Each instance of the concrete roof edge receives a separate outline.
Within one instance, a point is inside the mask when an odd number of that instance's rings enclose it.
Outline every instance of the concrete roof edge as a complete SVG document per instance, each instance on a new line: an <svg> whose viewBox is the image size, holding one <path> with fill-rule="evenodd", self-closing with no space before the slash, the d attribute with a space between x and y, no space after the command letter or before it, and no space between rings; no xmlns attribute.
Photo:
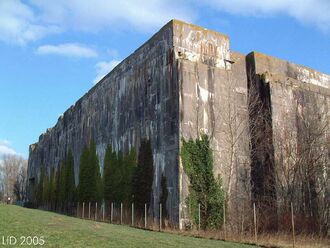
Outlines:
<svg viewBox="0 0 330 248"><path fill-rule="evenodd" d="M249 53L248 52L247 56L253 56L257 59L259 57L265 57L274 60L278 60L282 62L288 63L295 66L310 70L323 75L330 77L330 74L325 73L310 67L308 67L304 65L290 61L276 57L276 56L269 55L258 51L253 51Z"/></svg>

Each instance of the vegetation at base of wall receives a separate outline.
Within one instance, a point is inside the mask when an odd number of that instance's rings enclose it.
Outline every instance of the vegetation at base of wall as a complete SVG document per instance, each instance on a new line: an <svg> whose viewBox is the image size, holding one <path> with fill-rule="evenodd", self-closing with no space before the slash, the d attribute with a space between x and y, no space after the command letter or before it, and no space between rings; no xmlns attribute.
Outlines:
<svg viewBox="0 0 330 248"><path fill-rule="evenodd" d="M212 152L210 148L209 139L207 135L202 135L200 139L193 140L191 139L187 141L183 140L183 143L181 152L181 156L184 169L190 180L189 193L187 203L190 208L191 217L197 226L199 222L199 204L200 206L200 224L202 229L216 229L220 228L223 222L223 211L225 202L224 197L224 192L222 188L222 184L220 179L215 179L213 172L213 163Z"/></svg>
<svg viewBox="0 0 330 248"><path fill-rule="evenodd" d="M80 159L79 185L78 186L79 201L84 202L100 202L103 197L103 186L100 171L99 161L96 152L96 144L92 141L89 147L85 146Z"/></svg>
<svg viewBox="0 0 330 248"><path fill-rule="evenodd" d="M123 174L121 183L123 202L127 204L127 203L131 203L134 199L132 194L133 190L132 182L133 174L136 168L137 164L136 152L133 148L129 153L124 155L123 162Z"/></svg>
<svg viewBox="0 0 330 248"><path fill-rule="evenodd" d="M104 172L103 176L104 184L104 199L107 203L112 202L123 203L127 205L134 202L138 213L142 213L144 210L144 204L149 204L151 201L153 178L153 162L152 151L150 141L143 140L140 145L138 158L136 158L135 148L124 154L121 151L117 152L113 151L110 145L107 147L104 160Z"/></svg>
<svg viewBox="0 0 330 248"><path fill-rule="evenodd" d="M92 141L89 146L85 146L80 158L79 183L77 188L75 187L74 174L74 160L71 150L68 154L57 170L51 169L50 175L46 172L44 167L41 168L39 179L35 188L35 193L37 206L47 206L47 208L66 212L78 201L87 203L88 202L92 203L105 201L107 203L113 202L128 205L134 201L138 213L143 213L145 203L150 207L154 174L153 167L153 160L151 144L149 140L143 140L139 148L139 155L137 159L135 148L124 154L120 151L118 152L114 151L110 145L107 147L104 159L104 168L103 179L101 176L99 162L94 141ZM162 193L161 202L163 206L165 217L167 214L166 206L167 194L166 177L162 181Z"/></svg>
<svg viewBox="0 0 330 248"><path fill-rule="evenodd" d="M154 175L153 164L153 160L151 144L149 140L142 140L140 145L136 170L134 172L132 184L133 190L134 202L138 213L141 214L144 212L144 206L147 202L149 208L150 207L149 203L151 202L152 190L153 179Z"/></svg>
<svg viewBox="0 0 330 248"><path fill-rule="evenodd" d="M109 145L106 150L104 161L104 173L103 177L104 183L104 200L107 202L123 202L124 204L128 204L132 202L132 178L134 171L136 168L136 153L134 149L127 153L123 155L122 151L117 153L113 151L111 146Z"/></svg>
<svg viewBox="0 0 330 248"><path fill-rule="evenodd" d="M112 175L112 169L111 167L113 163L114 159L113 156L116 154L112 151L112 147L111 145L107 145L109 146L107 147L104 159L104 163L103 180L104 199L107 203L111 201L113 198L113 180L110 179Z"/></svg>
<svg viewBox="0 0 330 248"><path fill-rule="evenodd" d="M50 172L46 171L44 167L41 167L40 175L39 175L37 184L34 190L35 192L35 199L37 206L41 206L56 210L65 211L77 200L76 192L77 192L75 184L74 173L74 162L73 157L71 151L69 151L65 159L61 162L61 166L55 171L55 168L51 168Z"/></svg>
<svg viewBox="0 0 330 248"><path fill-rule="evenodd" d="M43 194L44 186L45 170L43 165L42 164L40 171L40 172L36 186L34 190L34 192L37 204L40 205L43 203Z"/></svg>
<svg viewBox="0 0 330 248"><path fill-rule="evenodd" d="M64 201L68 204L76 201L76 190L74 174L74 159L71 151L69 151L65 162L65 175L64 173L65 179L65 188Z"/></svg>

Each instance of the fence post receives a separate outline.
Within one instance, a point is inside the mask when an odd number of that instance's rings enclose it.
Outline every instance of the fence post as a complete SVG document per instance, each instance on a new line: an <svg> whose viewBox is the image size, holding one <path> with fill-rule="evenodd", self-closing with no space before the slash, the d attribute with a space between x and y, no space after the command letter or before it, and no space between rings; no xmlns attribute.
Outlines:
<svg viewBox="0 0 330 248"><path fill-rule="evenodd" d="M96 201L95 206L95 220L97 220L97 209L98 205Z"/></svg>
<svg viewBox="0 0 330 248"><path fill-rule="evenodd" d="M77 213L77 218L79 218L79 202L77 202L77 212L76 215Z"/></svg>
<svg viewBox="0 0 330 248"><path fill-rule="evenodd" d="M292 230L293 244L293 248L295 247L295 230L294 219L293 204L291 201L291 214L292 226Z"/></svg>
<svg viewBox="0 0 330 248"><path fill-rule="evenodd" d="M105 204L103 201L102 208L102 219L103 223L104 221L105 215L104 217L105 213Z"/></svg>
<svg viewBox="0 0 330 248"><path fill-rule="evenodd" d="M82 217L84 220L84 211L85 203L83 201L83 210Z"/></svg>
<svg viewBox="0 0 330 248"><path fill-rule="evenodd" d="M224 232L224 239L226 239L226 216L225 203L223 205L223 218Z"/></svg>
<svg viewBox="0 0 330 248"><path fill-rule="evenodd" d="M241 240L242 240L244 233L244 207L243 209L243 213L241 219L242 217L241 228Z"/></svg>
<svg viewBox="0 0 330 248"><path fill-rule="evenodd" d="M88 217L90 220L90 216L91 212L90 213L91 202L89 202L89 213Z"/></svg>
<svg viewBox="0 0 330 248"><path fill-rule="evenodd" d="M145 225L145 229L147 229L147 204L145 204L145 224L144 222Z"/></svg>
<svg viewBox="0 0 330 248"><path fill-rule="evenodd" d="M120 224L122 224L123 210L123 204L122 202L120 206L121 206L120 216L121 214L120 219Z"/></svg>
<svg viewBox="0 0 330 248"><path fill-rule="evenodd" d="M134 226L134 203L132 203L132 221L131 225Z"/></svg>
<svg viewBox="0 0 330 248"><path fill-rule="evenodd" d="M254 222L254 230L255 242L257 245L257 227L256 212L256 207L254 202L253 204L253 208Z"/></svg>
<svg viewBox="0 0 330 248"><path fill-rule="evenodd" d="M113 223L113 202L111 202L111 213L110 222Z"/></svg>
<svg viewBox="0 0 330 248"><path fill-rule="evenodd" d="M161 231L162 225L162 205L160 202L159 207L159 231Z"/></svg>
<svg viewBox="0 0 330 248"><path fill-rule="evenodd" d="M199 202L198 207L198 229L200 232L200 227L201 213L201 207Z"/></svg>

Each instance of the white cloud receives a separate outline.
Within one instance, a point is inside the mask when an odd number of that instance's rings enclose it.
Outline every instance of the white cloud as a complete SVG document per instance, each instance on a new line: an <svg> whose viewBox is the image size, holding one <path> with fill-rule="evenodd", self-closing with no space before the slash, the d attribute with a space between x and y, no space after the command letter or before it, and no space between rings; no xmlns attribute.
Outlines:
<svg viewBox="0 0 330 248"><path fill-rule="evenodd" d="M65 43L67 44L53 45L44 45L37 48L36 53L39 54L45 55L46 54L52 54L70 57L82 57L86 58L97 57L97 52L94 50L85 46L80 44L70 43Z"/></svg>
<svg viewBox="0 0 330 248"><path fill-rule="evenodd" d="M118 27L122 29L133 28L143 31L154 31L154 29L160 27L171 19L176 18L188 21L194 20L194 14L190 7L182 0L178 0L174 3L167 0L128 0L122 1L96 0L92 1L88 0L59 0L55 1L51 0L31 0L32 4L42 11L40 17L43 22L55 24L64 27L72 29L94 32L104 28L109 28Z"/></svg>
<svg viewBox="0 0 330 248"><path fill-rule="evenodd" d="M0 40L9 43L13 43L21 45L25 45L28 41L34 41L43 37L49 34L60 32L60 28L55 25L41 25L38 21L34 13L30 7L18 0L0 0Z"/></svg>
<svg viewBox="0 0 330 248"><path fill-rule="evenodd" d="M135 29L136 30L153 32L171 19L176 18L191 22L196 16L189 6L182 0L177 0L175 4L167 0L128 0L122 1L110 0L96 0L92 1L88 0L59 0L55 1L51 0L32 0L25 2L21 0L0 0L0 40L10 43L14 43L23 45L31 41L38 40L49 34L74 30L90 32L96 32L108 28L113 28L127 30Z"/></svg>
<svg viewBox="0 0 330 248"><path fill-rule="evenodd" d="M17 152L12 148L11 147L11 143L7 140L0 140L0 158L4 155L17 155Z"/></svg>
<svg viewBox="0 0 330 248"><path fill-rule="evenodd" d="M229 0L208 0L202 3L205 3L214 8L236 14L254 16L266 16L280 14L284 14L292 17L303 23L307 23L312 24L316 26L320 29L324 31L330 31L330 0Z"/></svg>
<svg viewBox="0 0 330 248"><path fill-rule="evenodd" d="M96 0L92 1L88 0L59 0L55 1L51 0L31 0L27 1L17 0L0 0L0 41L23 45L29 42L40 39L50 34L74 30L89 32L96 32L104 29L108 29L137 30L144 32L154 32L171 19L175 18L190 22L194 22L197 18L200 11L207 11L211 8L229 12L234 14L256 16L266 16L280 14L288 15L303 23L308 23L316 26L323 31L330 31L330 0L324 0L207 0L203 1L191 0L186 1L182 0L173 1L165 0L127 0L123 1L111 0Z"/></svg>
<svg viewBox="0 0 330 248"><path fill-rule="evenodd" d="M105 75L111 71L114 67L120 63L120 61L118 60L112 60L108 62L106 61L102 61L98 63L95 65L96 71L96 76L94 80L93 81L94 84L98 83Z"/></svg>

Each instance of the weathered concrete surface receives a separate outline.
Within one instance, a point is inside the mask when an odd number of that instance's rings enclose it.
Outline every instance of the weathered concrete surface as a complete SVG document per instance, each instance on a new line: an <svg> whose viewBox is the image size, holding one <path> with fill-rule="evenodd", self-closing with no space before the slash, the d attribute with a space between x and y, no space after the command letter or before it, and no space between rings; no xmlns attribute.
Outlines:
<svg viewBox="0 0 330 248"><path fill-rule="evenodd" d="M330 76L261 54L253 53L247 56L229 50L229 38L225 35L189 24L174 20L167 24L156 34L114 69L60 117L56 125L40 136L38 142L30 146L28 176L31 183L39 175L41 166L45 166L49 171L51 167L58 167L68 150L72 150L74 156L76 184L78 183L79 159L83 148L91 139L95 140L102 171L106 145L111 144L117 150L127 151L133 148L137 149L142 138L149 138L152 145L155 171L153 188L152 215L158 217L158 205L160 190L160 178L162 173L166 174L169 193L167 206L171 220L182 225L187 213L184 199L188 194L189 183L179 159L181 139L197 138L202 132L210 135L215 161L214 174L222 178L230 206L228 216L232 222L238 221L234 216L248 216L244 213L250 207L251 185L249 118L248 97L248 79L250 74L268 76L271 87L271 100L274 129L276 131L275 123L284 126L285 113L293 107L298 88L314 92L317 103L322 109L329 105L329 89ZM295 114L290 113L292 121ZM255 68L253 72L248 69Z"/></svg>
<svg viewBox="0 0 330 248"><path fill-rule="evenodd" d="M318 168L324 167L316 170L315 163L306 161L307 165L315 171L310 178L314 187L320 192L315 200L318 201L316 208L322 207L330 191L328 186L324 187L324 182L329 182L330 146L329 139L330 125L330 76L302 66L291 63L259 53L253 52L247 56L247 67L250 72L250 76L255 78L249 82L256 86L265 107L262 111L268 122L269 127L258 125L264 133L258 133L263 136L263 140L257 144L257 154L252 164L252 182L256 186L251 188L254 200L262 203L263 196L268 207L264 215L271 216L277 211L282 212L281 205L285 203L288 192L294 195L296 201L304 202L303 194L296 185L307 184L305 176L301 176L297 171L304 165L304 159L308 159L307 153L313 153L312 157L317 157ZM258 135L252 135L252 143ZM270 220L270 225L274 225L275 220ZM305 146L312 141L311 147ZM319 213L311 213L315 216ZM269 113L270 118L266 118ZM296 189L292 188L294 184Z"/></svg>
<svg viewBox="0 0 330 248"><path fill-rule="evenodd" d="M60 117L56 125L40 136L38 143L30 146L29 169L29 178L37 177L41 166L45 166L48 170L52 167L58 167L68 150L72 150L74 157L76 183L78 183L79 167L79 160L83 148L91 139L95 141L102 171L106 146L110 143L115 150L127 151L132 148L137 149L142 138L149 138L152 144L155 176L153 189L154 193L152 205L158 204L160 182L159 178L163 172L168 179L167 184L171 192L168 200L175 205L178 201L178 169L177 164L179 143L178 122L178 85L176 81L177 70L173 55L173 25L171 21L149 40L121 63ZM172 218L177 222L178 212L170 212ZM157 215L158 208L154 207L154 215Z"/></svg>
<svg viewBox="0 0 330 248"><path fill-rule="evenodd" d="M179 77L180 87L180 136L186 139L190 138L195 139L203 133L205 133L212 137L211 142L214 158L214 172L216 176L222 178L226 191L227 198L232 206L228 209L234 210L248 204L250 192L249 167L249 150L248 127L247 100L247 85L245 60L245 56L227 51L223 59L224 63L222 67L217 64L201 63L186 59L180 59L179 62L180 73ZM189 181L180 167L181 207L184 211L188 207L185 204L185 199L189 192L188 191ZM218 39L225 41L225 47L227 47L227 38L222 36ZM187 218L186 211L182 212L182 219ZM233 60L235 63L231 65L228 60ZM215 58L209 61L215 61Z"/></svg>

